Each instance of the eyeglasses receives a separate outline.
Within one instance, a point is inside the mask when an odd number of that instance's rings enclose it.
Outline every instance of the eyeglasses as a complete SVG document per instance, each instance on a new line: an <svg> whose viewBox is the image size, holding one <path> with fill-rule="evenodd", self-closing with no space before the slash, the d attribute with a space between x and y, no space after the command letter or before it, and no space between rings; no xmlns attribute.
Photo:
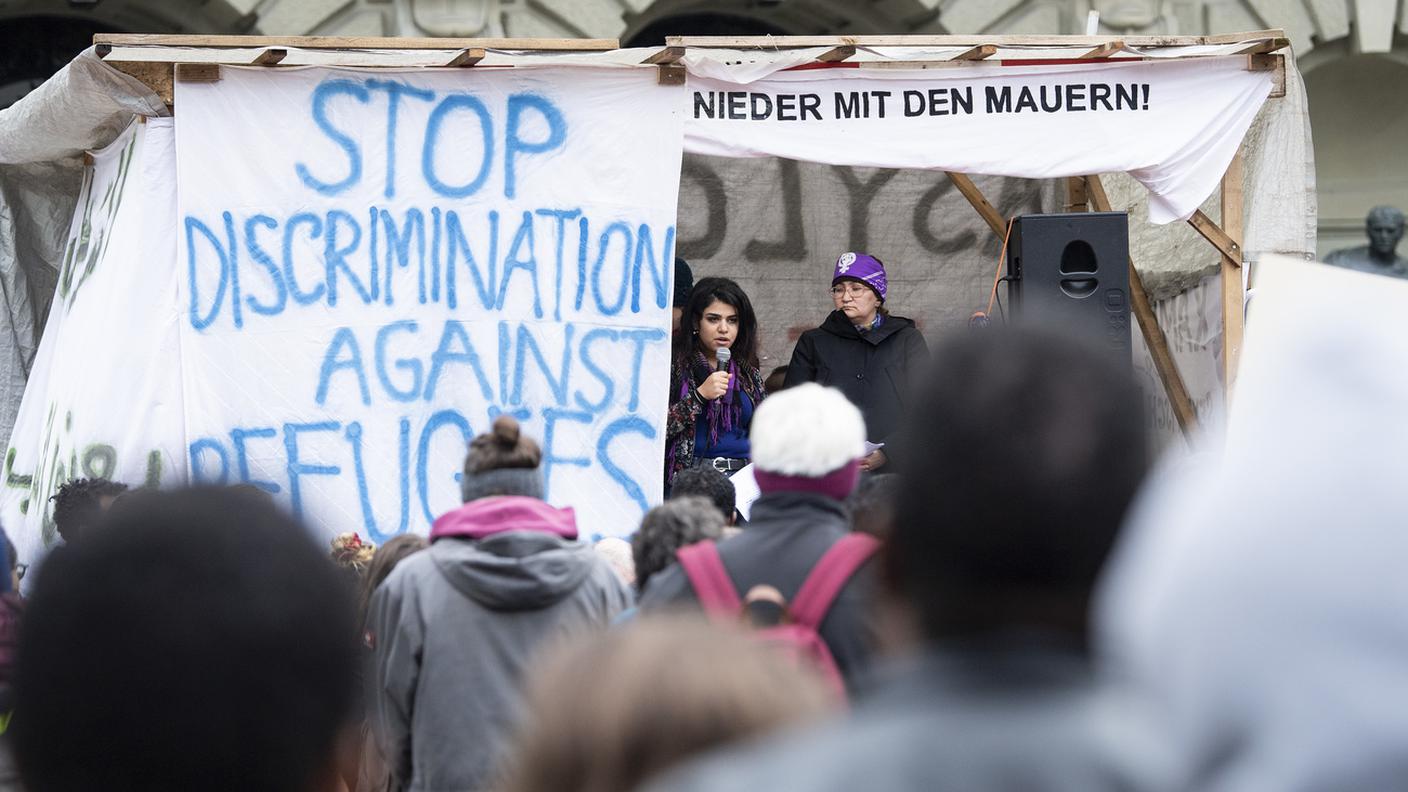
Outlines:
<svg viewBox="0 0 1408 792"><path fill-rule="evenodd" d="M839 298L844 295L848 295L854 298L864 295L870 288L860 283L848 282L848 283L833 285L830 290L833 298Z"/></svg>

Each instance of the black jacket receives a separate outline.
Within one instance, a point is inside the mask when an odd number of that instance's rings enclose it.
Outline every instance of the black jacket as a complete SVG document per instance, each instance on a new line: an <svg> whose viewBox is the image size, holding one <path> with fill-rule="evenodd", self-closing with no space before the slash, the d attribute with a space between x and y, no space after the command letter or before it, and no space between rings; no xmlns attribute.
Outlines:
<svg viewBox="0 0 1408 792"><path fill-rule="evenodd" d="M763 495L753 504L748 524L740 534L719 543L718 551L740 597L756 585L767 584L776 588L790 603L805 579L824 553L849 531L849 517L841 503L821 495L808 493L784 492ZM849 687L867 666L874 643L874 620L869 612L872 598L875 558L862 565L842 589L820 626L819 632ZM698 604L693 590L680 566L675 564L652 577L639 603L642 613L684 603Z"/></svg>
<svg viewBox="0 0 1408 792"><path fill-rule="evenodd" d="M818 328L804 332L794 348L785 381L787 387L807 382L815 382L838 389L862 411L869 441L886 443L889 457L894 458L890 444L896 440L895 434L908 405L911 390L928 359L928 349L922 335L910 319L888 315L880 326L862 334L850 322L843 312L834 310Z"/></svg>

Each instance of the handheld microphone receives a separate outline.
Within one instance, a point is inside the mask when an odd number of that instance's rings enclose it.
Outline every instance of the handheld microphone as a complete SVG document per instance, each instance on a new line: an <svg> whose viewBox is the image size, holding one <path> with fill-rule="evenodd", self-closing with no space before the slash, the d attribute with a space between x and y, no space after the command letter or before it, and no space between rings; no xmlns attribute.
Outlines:
<svg viewBox="0 0 1408 792"><path fill-rule="evenodd" d="M731 360L731 350L727 347L716 350L716 371L727 371Z"/></svg>

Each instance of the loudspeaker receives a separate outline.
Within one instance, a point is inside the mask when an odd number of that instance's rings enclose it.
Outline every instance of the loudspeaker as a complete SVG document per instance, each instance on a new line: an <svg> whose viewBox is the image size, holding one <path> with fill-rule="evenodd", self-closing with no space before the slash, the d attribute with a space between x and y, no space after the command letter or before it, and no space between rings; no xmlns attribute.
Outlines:
<svg viewBox="0 0 1408 792"><path fill-rule="evenodd" d="M1023 215L1015 220L1008 243L1007 270L1009 299L1013 322L1039 322L1048 326L1054 325L1107 349L1126 364L1131 362L1128 265L1128 214L1120 212Z"/></svg>

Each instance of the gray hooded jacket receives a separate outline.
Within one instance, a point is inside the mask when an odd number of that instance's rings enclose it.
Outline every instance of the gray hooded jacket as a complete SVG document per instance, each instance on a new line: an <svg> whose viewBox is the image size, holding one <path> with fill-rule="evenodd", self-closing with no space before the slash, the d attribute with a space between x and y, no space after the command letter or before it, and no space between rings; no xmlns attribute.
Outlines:
<svg viewBox="0 0 1408 792"><path fill-rule="evenodd" d="M390 771L393 789L415 792L459 792L486 788L493 782L501 754L518 720L521 674L540 649L573 632L606 628L617 613L629 605L630 594L590 547L564 537L576 534L570 513L529 498L491 498L473 502L437 520L430 548L404 560L378 589L371 603L367 626L374 653L368 693L373 725Z"/></svg>

